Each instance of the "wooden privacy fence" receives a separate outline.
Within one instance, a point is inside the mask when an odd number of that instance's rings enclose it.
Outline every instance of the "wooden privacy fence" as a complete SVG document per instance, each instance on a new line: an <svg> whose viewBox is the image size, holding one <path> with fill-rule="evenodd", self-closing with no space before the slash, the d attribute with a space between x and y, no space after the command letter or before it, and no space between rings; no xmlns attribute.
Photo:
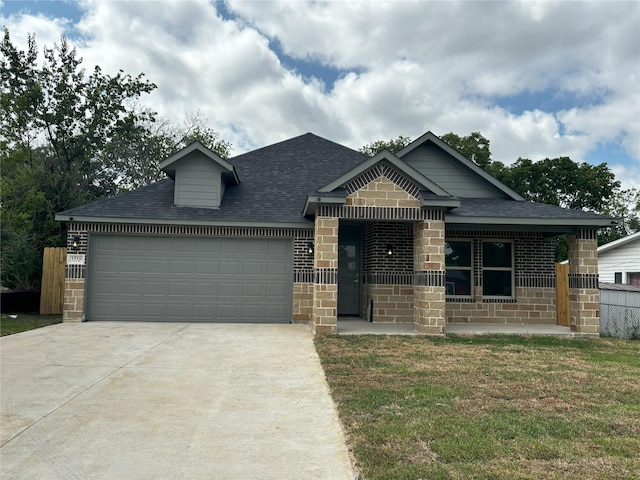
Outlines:
<svg viewBox="0 0 640 480"><path fill-rule="evenodd" d="M570 310L569 287L568 275L569 271L569 264L557 264L556 266L556 298L557 320L558 325L569 327L570 325Z"/></svg>
<svg viewBox="0 0 640 480"><path fill-rule="evenodd" d="M63 314L65 282L66 252L66 248L62 247L47 247L44 249L43 264L43 269L41 287L40 310L40 314Z"/></svg>

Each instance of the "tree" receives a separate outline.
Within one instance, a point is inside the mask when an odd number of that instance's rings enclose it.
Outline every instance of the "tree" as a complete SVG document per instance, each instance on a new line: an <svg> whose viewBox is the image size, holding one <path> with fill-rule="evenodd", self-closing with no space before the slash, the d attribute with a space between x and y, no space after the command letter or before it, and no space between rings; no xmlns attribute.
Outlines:
<svg viewBox="0 0 640 480"><path fill-rule="evenodd" d="M507 167L502 181L528 200L543 203L561 206L567 208L602 212L615 191L621 186L605 162L595 166L584 162L578 163L573 161L568 157L559 157L551 159L547 158L534 162L528 159L519 158L513 165Z"/></svg>
<svg viewBox="0 0 640 480"><path fill-rule="evenodd" d="M490 141L478 132L472 132L467 136L461 137L452 132L449 132L441 137L442 140L466 157L485 169L492 163L490 148Z"/></svg>
<svg viewBox="0 0 640 480"><path fill-rule="evenodd" d="M18 262L16 255L39 259L45 245L62 245L64 241L63 227L54 220L54 213L115 193L118 185L104 181L103 167L97 161L97 156L111 139L127 136L137 122L153 120L153 112L136 112L130 106L132 100L155 89L155 85L143 79L143 74L133 77L120 71L116 76L105 75L98 66L88 76L80 66L82 61L63 36L59 45L43 50L44 61L39 65L35 38L29 35L27 52L18 50L11 42L9 31L6 27L0 47L0 109L0 160L2 164L0 202L0 219L2 223L2 283L10 287L33 287L40 282L40 268L32 269L33 261L26 262L31 266L25 271L25 264Z"/></svg>
<svg viewBox="0 0 640 480"><path fill-rule="evenodd" d="M386 141L376 141L366 145L360 148L359 151L371 157L384 150L385 149L394 154L401 150L405 147L410 144L412 140L408 137L398 136L397 138Z"/></svg>
<svg viewBox="0 0 640 480"><path fill-rule="evenodd" d="M104 175L109 176L105 181L117 184L118 191L125 191L135 189L165 178L165 174L159 169L159 162L184 147L196 140L225 159L229 158L232 150L231 144L221 138L219 133L209 127L201 113L187 114L181 125L175 125L164 119L157 119L153 122L147 121L141 121L124 136L112 140L99 155L100 162L104 165Z"/></svg>
<svg viewBox="0 0 640 480"><path fill-rule="evenodd" d="M2 167L0 174L0 201L2 284L10 288L34 289L40 283L43 246L65 245L64 226L55 221L55 213L118 193L145 185L165 177L158 167L158 162L196 139L226 159L232 147L207 125L200 114L188 115L180 126L175 126L165 120L157 121L155 112L141 106L137 99L157 88L142 75L133 77L120 71L114 76L104 74L98 66L88 75L81 67L82 60L64 37L53 48L43 47L43 63L38 65L38 53L35 38L30 34L26 51L18 50L11 41L9 31L5 27L0 49L0 160Z"/></svg>

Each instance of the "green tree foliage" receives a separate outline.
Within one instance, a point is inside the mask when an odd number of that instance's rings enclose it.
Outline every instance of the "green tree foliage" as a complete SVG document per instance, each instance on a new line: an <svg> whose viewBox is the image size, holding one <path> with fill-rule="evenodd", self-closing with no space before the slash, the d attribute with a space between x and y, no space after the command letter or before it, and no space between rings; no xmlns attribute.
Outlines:
<svg viewBox="0 0 640 480"><path fill-rule="evenodd" d="M136 189L167 177L159 168L159 162L194 141L198 141L224 159L229 158L232 150L231 144L221 138L219 133L208 127L204 118L200 113L188 114L180 125L175 125L164 119L157 119L152 122L147 120L138 122L134 128L128 131L127 135L112 139L98 155L100 162L104 167L103 174L108 177L104 181L116 184L119 192Z"/></svg>
<svg viewBox="0 0 640 480"><path fill-rule="evenodd" d="M207 126L201 114L188 115L181 125L176 126L165 120L157 120L155 112L140 106L137 99L157 88L141 74L133 78L121 71L115 76L104 74L98 66L89 75L81 67L82 60L64 37L53 48L43 47L43 61L39 63L37 46L33 36L29 36L26 52L13 46L9 32L5 27L0 49L0 109L0 160L2 167L0 178L0 192L2 284L14 289L35 289L40 282L43 247L64 245L64 226L55 221L55 213L124 191L146 185L165 177L158 167L158 162L196 139L226 159L231 153L231 145L220 138L219 134Z"/></svg>
<svg viewBox="0 0 640 480"><path fill-rule="evenodd" d="M113 194L117 191L117 184L104 181L105 171L96 159L111 139L128 136L137 122L154 120L151 112L136 112L130 106L132 100L155 89L155 85L143 79L142 75L132 77L121 72L114 76L104 74L98 66L88 75L80 66L82 61L64 38L52 48L43 48L43 62L38 64L38 52L34 37L29 35L27 51L21 51L11 43L9 32L5 27L0 49L0 106L2 114L0 120L1 202L2 284L14 288L33 288L40 282L40 265L43 246L63 245L62 226L53 219L56 212Z"/></svg>
<svg viewBox="0 0 640 480"><path fill-rule="evenodd" d="M442 140L462 154L467 158L473 161L485 170L492 162L490 148L490 141L478 132L473 132L467 136L462 137L450 132L441 137Z"/></svg>
<svg viewBox="0 0 640 480"><path fill-rule="evenodd" d="M359 151L371 157L384 150L385 149L394 154L401 150L405 147L410 144L412 140L408 137L398 136L397 138L386 141L376 141L366 145L360 148Z"/></svg>

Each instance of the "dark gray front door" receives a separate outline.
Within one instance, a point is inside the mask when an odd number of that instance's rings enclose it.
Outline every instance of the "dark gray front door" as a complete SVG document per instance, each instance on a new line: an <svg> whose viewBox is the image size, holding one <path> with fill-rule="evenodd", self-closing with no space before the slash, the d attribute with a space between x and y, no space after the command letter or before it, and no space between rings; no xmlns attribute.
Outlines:
<svg viewBox="0 0 640 480"><path fill-rule="evenodd" d="M88 270L87 320L220 322L287 322L291 321L293 281L293 242L289 239L256 238L104 235L91 235Z"/></svg>
<svg viewBox="0 0 640 480"><path fill-rule="evenodd" d="M358 226L346 225L339 228L338 271L338 315L357 316L361 316L361 230Z"/></svg>

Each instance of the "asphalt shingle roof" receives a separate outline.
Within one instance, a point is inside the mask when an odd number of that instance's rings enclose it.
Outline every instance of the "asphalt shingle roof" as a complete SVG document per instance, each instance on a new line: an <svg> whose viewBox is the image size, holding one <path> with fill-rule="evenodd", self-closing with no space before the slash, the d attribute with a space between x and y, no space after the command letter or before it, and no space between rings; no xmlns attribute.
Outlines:
<svg viewBox="0 0 640 480"><path fill-rule="evenodd" d="M299 223L304 227L312 223L301 214L308 196L338 178L369 158L363 154L310 133L303 135L237 156L229 160L235 167L241 183L226 189L219 209L174 206L174 181L168 178L140 189L62 212L62 215L82 217L142 219L164 221L207 222L214 221ZM460 198L461 206L446 213L448 221L455 222L456 218L479 217L534 219L538 218L562 220L602 220L608 218L593 213L566 209L554 206L507 199L481 199Z"/></svg>
<svg viewBox="0 0 640 480"><path fill-rule="evenodd" d="M167 179L140 189L62 212L64 215L171 220L205 221L226 220L253 222L298 222L305 224L311 223L301 216L307 196L367 159L366 155L307 132L303 135L237 156L229 160L235 167L241 184L226 189L219 209L197 208L173 205L173 180Z"/></svg>
<svg viewBox="0 0 640 480"><path fill-rule="evenodd" d="M603 219L603 216L595 213L578 210L567 209L556 206L525 201L516 201L509 199L483 198L460 198L461 206L447 213L447 217L454 219L457 217L489 217L530 219L539 218L565 220L594 220Z"/></svg>

